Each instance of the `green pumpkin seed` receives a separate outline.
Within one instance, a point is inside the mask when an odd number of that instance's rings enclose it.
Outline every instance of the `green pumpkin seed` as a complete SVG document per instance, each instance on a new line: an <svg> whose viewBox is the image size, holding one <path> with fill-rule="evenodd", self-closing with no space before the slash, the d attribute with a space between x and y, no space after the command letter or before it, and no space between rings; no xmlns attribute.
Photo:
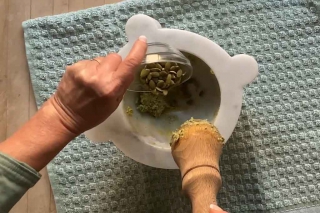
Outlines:
<svg viewBox="0 0 320 213"><path fill-rule="evenodd" d="M177 71L181 68L178 66L172 66L170 69L170 71Z"/></svg>
<svg viewBox="0 0 320 213"><path fill-rule="evenodd" d="M175 83L172 79L170 85L174 85Z"/></svg>
<svg viewBox="0 0 320 213"><path fill-rule="evenodd" d="M158 95L158 93L156 89L155 89L151 91L153 93L151 94Z"/></svg>
<svg viewBox="0 0 320 213"><path fill-rule="evenodd" d="M182 75L182 70L180 68L177 72L177 76L179 79Z"/></svg>
<svg viewBox="0 0 320 213"><path fill-rule="evenodd" d="M150 72L150 70L148 69L143 69L140 74L141 79L142 78L146 78Z"/></svg>
<svg viewBox="0 0 320 213"><path fill-rule="evenodd" d="M146 68L153 69L151 68L156 68L156 65L153 63L149 63L151 64L147 64L146 67Z"/></svg>
<svg viewBox="0 0 320 213"><path fill-rule="evenodd" d="M159 63L162 67L163 69L165 67L166 63L167 62L159 62Z"/></svg>
<svg viewBox="0 0 320 213"><path fill-rule="evenodd" d="M152 80L149 81L149 86L151 90L154 90L156 87L155 82Z"/></svg>
<svg viewBox="0 0 320 213"><path fill-rule="evenodd" d="M155 83L156 85L159 80L158 78L152 78L152 79Z"/></svg>
<svg viewBox="0 0 320 213"><path fill-rule="evenodd" d="M149 79L147 80L150 80L152 79L152 76L150 72L147 78Z"/></svg>
<svg viewBox="0 0 320 213"><path fill-rule="evenodd" d="M164 82L163 80L159 80L157 84L157 87L162 88L163 88L165 83Z"/></svg>
<svg viewBox="0 0 320 213"><path fill-rule="evenodd" d="M160 75L160 73L158 72L151 72L151 76L154 77L159 77Z"/></svg>
<svg viewBox="0 0 320 213"><path fill-rule="evenodd" d="M171 65L170 61L169 63L168 61L165 65L165 69L166 71L170 71Z"/></svg>
<svg viewBox="0 0 320 213"><path fill-rule="evenodd" d="M162 71L160 72L160 76L165 77L169 74L166 73L168 72Z"/></svg>
<svg viewBox="0 0 320 213"><path fill-rule="evenodd" d="M164 90L158 87L156 87L156 90L163 93L164 97L165 96L168 94L168 90Z"/></svg>
<svg viewBox="0 0 320 213"><path fill-rule="evenodd" d="M168 74L167 78L166 79L166 84L169 84L170 86L171 80L171 74Z"/></svg>
<svg viewBox="0 0 320 213"><path fill-rule="evenodd" d="M163 69L156 68L152 68L151 71L154 72L161 72L162 70Z"/></svg>
<svg viewBox="0 0 320 213"><path fill-rule="evenodd" d="M156 67L160 69L161 70L162 70L162 66L158 63L154 64L156 65Z"/></svg>

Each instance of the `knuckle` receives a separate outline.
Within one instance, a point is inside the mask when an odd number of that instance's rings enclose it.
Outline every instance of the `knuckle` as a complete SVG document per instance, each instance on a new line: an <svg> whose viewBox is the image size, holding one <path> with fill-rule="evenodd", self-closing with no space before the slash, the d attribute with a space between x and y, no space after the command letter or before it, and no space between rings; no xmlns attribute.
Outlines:
<svg viewBox="0 0 320 213"><path fill-rule="evenodd" d="M105 92L105 96L111 99L115 99L116 98L121 94L122 94L123 90L122 82L119 80L114 80L108 87Z"/></svg>
<svg viewBox="0 0 320 213"><path fill-rule="evenodd" d="M80 61L76 63L66 67L66 71L72 73L78 73L78 72L86 67L86 65L88 62L84 60L85 61Z"/></svg>
<svg viewBox="0 0 320 213"><path fill-rule="evenodd" d="M92 76L88 78L86 77L83 82L85 86L90 87L96 87L94 86L98 85L99 78L95 75Z"/></svg>
<svg viewBox="0 0 320 213"><path fill-rule="evenodd" d="M134 68L140 64L139 60L135 58L128 58L126 59L125 59L124 63L127 67L128 68Z"/></svg>
<svg viewBox="0 0 320 213"><path fill-rule="evenodd" d="M107 57L109 57L116 60L122 60L121 56L119 54L115 53L111 53L110 55L109 53Z"/></svg>
<svg viewBox="0 0 320 213"><path fill-rule="evenodd" d="M74 73L74 78L76 82L84 82L86 79L87 74L86 76L86 70L84 69L80 70L79 70Z"/></svg>

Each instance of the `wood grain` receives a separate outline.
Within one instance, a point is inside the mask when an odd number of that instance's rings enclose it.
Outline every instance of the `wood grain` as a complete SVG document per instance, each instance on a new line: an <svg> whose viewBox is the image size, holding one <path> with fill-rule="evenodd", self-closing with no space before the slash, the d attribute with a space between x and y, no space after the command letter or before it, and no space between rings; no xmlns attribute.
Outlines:
<svg viewBox="0 0 320 213"><path fill-rule="evenodd" d="M46 168L45 168L40 172L42 176L35 186L29 190L28 195L28 213L34 213L49 212L50 208L50 198L51 188L49 179ZM37 1L33 0L31 6L31 18L36 18L44 16L52 15L54 7L54 1L50 0L45 0ZM34 115L37 109L36 108L35 99L31 83L29 88L30 92L29 101L29 118Z"/></svg>
<svg viewBox="0 0 320 213"><path fill-rule="evenodd" d="M31 3L30 0L25 0L23 1L17 0L8 1L7 28L8 43L7 50L7 122L7 130L6 136L8 137L11 135L29 119L29 75L27 67L27 63L25 53L23 34L21 23L25 20L30 19L30 7ZM27 193L25 194L10 212L13 213L27 213L28 199Z"/></svg>
<svg viewBox="0 0 320 213"><path fill-rule="evenodd" d="M100 6L105 4L105 0L84 0L84 4L85 8L96 7L96 6Z"/></svg>
<svg viewBox="0 0 320 213"><path fill-rule="evenodd" d="M119 2L119 0L26 0L0 0L0 141L2 141L11 135L29 119L36 111L36 106L29 75L29 70L27 64L23 34L22 22L28 19L80 10L105 4ZM21 199L13 208L9 213L56 213L56 209L48 175L46 168L41 171L42 177L38 183L24 195Z"/></svg>
<svg viewBox="0 0 320 213"><path fill-rule="evenodd" d="M105 0L105 4L109 4L121 2L121 0Z"/></svg>
<svg viewBox="0 0 320 213"><path fill-rule="evenodd" d="M8 34L7 27L8 29L7 22L7 18L8 4L8 0L1 0L0 3L0 57L0 141L6 140L7 128L7 75L7 38L8 40L7 32Z"/></svg>
<svg viewBox="0 0 320 213"><path fill-rule="evenodd" d="M53 14L67 13L69 8L68 9L69 5L69 4L68 0L54 0L54 3Z"/></svg>
<svg viewBox="0 0 320 213"><path fill-rule="evenodd" d="M69 12L74 11L85 9L84 2L84 0L69 0L68 6Z"/></svg>

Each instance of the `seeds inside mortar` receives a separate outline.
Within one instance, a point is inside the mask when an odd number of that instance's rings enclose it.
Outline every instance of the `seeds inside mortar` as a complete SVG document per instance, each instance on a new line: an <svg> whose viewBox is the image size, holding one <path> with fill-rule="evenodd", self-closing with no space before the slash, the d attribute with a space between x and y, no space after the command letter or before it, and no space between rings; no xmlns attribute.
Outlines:
<svg viewBox="0 0 320 213"><path fill-rule="evenodd" d="M148 64L142 69L140 73L140 77L141 83L145 85L151 91L155 94L159 94L166 95L168 94L168 90L177 85L180 84L181 80L185 73L183 71L177 63L169 62L161 62L159 63L152 63Z"/></svg>

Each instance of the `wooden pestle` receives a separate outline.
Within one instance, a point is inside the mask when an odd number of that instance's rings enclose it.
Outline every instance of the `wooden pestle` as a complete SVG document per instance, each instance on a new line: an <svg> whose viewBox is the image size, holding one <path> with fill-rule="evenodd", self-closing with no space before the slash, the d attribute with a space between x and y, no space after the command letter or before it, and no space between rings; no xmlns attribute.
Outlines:
<svg viewBox="0 0 320 213"><path fill-rule="evenodd" d="M217 129L213 125L206 121L202 120L193 120L193 119L183 124L177 132L173 133L171 146L174 159L180 169L182 178L182 190L190 199L192 203L192 209L193 213L208 213L210 204L217 204L216 197L222 183L219 168L219 159L222 152L223 144L224 141Z"/></svg>

